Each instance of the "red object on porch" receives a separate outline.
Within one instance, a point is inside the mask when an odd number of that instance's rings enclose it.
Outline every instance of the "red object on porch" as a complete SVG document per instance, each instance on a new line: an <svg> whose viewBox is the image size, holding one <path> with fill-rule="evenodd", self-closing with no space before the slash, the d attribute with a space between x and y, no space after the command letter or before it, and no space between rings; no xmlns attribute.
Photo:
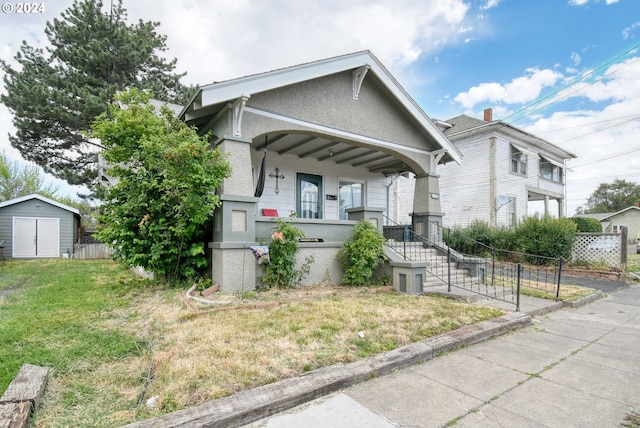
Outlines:
<svg viewBox="0 0 640 428"><path fill-rule="evenodd" d="M263 216L274 217L278 217L278 211L275 209L270 209L262 208Z"/></svg>

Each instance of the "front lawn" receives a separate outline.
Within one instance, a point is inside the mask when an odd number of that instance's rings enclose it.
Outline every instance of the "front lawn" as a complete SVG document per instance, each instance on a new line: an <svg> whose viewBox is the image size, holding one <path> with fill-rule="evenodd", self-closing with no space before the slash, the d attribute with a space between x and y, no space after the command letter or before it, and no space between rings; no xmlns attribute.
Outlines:
<svg viewBox="0 0 640 428"><path fill-rule="evenodd" d="M252 293L252 299L237 299L232 310L185 304L184 290L165 289L159 284L137 278L120 264L110 261L32 260L0 262L0 391L4 390L23 363L52 367L52 373L40 409L34 417L32 426L115 426L173 411L338 362L350 362L465 325L502 315L499 310L474 306L448 299L410 296L383 289L365 289L329 286L267 293ZM146 403L150 397L156 397L156 404L149 408Z"/></svg>

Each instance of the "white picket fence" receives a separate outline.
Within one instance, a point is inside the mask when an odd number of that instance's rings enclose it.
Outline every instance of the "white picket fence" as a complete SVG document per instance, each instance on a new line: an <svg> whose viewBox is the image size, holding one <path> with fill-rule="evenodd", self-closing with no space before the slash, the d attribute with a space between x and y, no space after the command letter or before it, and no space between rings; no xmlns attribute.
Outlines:
<svg viewBox="0 0 640 428"><path fill-rule="evenodd" d="M73 258L81 260L92 259L106 259L110 258L113 253L113 250L102 243L93 243L89 244L75 244Z"/></svg>

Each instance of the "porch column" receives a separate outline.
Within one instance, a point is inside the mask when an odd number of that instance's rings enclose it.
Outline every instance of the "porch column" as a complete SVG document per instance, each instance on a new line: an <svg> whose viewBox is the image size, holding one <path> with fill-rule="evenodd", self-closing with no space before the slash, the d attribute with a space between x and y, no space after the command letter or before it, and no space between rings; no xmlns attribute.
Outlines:
<svg viewBox="0 0 640 428"><path fill-rule="evenodd" d="M365 220L370 221L381 233L383 230L383 216L385 209L376 207L356 207L346 209L348 220L357 221L361 221Z"/></svg>
<svg viewBox="0 0 640 428"><path fill-rule="evenodd" d="M439 175L431 173L420 176L416 176L414 195L412 219L412 227L414 232L432 242L440 242L442 237L440 232L442 224L442 218L444 214L441 209L439 183Z"/></svg>
<svg viewBox="0 0 640 428"><path fill-rule="evenodd" d="M544 197L544 214L545 216L549 216L549 197L550 196L546 195Z"/></svg>
<svg viewBox="0 0 640 428"><path fill-rule="evenodd" d="M558 218L563 218L565 217L564 200L565 199L557 199L558 211Z"/></svg>
<svg viewBox="0 0 640 428"><path fill-rule="evenodd" d="M240 292L249 291L255 289L256 267L256 262L248 245L255 243L255 226L256 208L259 198L254 197L253 178L250 152L251 146L251 141L235 137L225 136L216 146L226 155L231 167L231 174L229 178L225 179L218 190L222 204L214 212L212 241L209 245L212 259L212 282L219 285L224 292Z"/></svg>

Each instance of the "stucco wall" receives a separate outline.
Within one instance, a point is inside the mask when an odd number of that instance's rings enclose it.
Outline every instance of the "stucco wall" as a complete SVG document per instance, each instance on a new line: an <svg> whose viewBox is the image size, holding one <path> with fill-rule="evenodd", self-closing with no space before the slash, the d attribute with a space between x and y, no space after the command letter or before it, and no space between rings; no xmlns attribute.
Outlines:
<svg viewBox="0 0 640 428"><path fill-rule="evenodd" d="M401 108L395 104L387 91L370 76L364 79L358 100L353 99L352 83L353 83L351 71L311 80L262 93L255 94L246 102L248 106L294 118L388 141L394 141L412 147L424 149L436 149L432 137L420 132L415 123L408 119ZM264 133L264 123L253 121L243 121L242 133L246 138ZM431 146L426 146L427 141Z"/></svg>

